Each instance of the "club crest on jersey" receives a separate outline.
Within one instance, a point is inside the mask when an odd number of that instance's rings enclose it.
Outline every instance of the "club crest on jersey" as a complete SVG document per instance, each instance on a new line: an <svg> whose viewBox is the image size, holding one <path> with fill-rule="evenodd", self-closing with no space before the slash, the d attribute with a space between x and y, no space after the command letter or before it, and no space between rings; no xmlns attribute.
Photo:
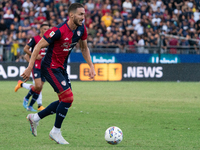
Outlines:
<svg viewBox="0 0 200 150"><path fill-rule="evenodd" d="M81 34L81 32L79 31L77 31L77 35L80 36Z"/></svg>
<svg viewBox="0 0 200 150"><path fill-rule="evenodd" d="M53 37L55 33L53 30L49 35L51 37Z"/></svg>
<svg viewBox="0 0 200 150"><path fill-rule="evenodd" d="M66 86L66 81L65 80L60 83L64 86Z"/></svg>

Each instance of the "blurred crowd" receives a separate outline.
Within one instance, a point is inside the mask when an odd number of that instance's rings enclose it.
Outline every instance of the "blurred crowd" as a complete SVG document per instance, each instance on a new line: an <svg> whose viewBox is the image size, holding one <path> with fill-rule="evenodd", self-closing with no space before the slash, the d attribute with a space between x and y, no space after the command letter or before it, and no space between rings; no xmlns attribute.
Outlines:
<svg viewBox="0 0 200 150"><path fill-rule="evenodd" d="M44 21L49 23L50 27L53 27L66 20L68 15L68 8L71 3L78 2L84 4L86 12L84 22L87 28L88 34L88 44L90 48L119 48L120 52L124 52L125 47L143 46L150 47L155 47L162 43L162 49L165 50L167 46L171 46L170 53L178 53L176 49L172 46L186 46L184 47L193 46L199 46L199 42L189 40L192 38L199 39L200 35L200 0L0 0L0 56L3 51L11 51L13 54L12 60L22 61L23 45L25 45L30 38L38 34L40 25ZM169 34L186 37L188 39L180 40L163 36L160 41L159 33ZM145 49L141 49L136 52L149 53L149 51L145 51ZM76 52L80 52L78 46L76 48ZM193 53L198 54L195 50Z"/></svg>

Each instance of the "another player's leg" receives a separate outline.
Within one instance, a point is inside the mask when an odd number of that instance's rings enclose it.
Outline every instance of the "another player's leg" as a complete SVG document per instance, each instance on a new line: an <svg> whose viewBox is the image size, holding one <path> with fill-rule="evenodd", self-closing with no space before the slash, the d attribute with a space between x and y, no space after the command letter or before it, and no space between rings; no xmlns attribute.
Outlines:
<svg viewBox="0 0 200 150"><path fill-rule="evenodd" d="M18 82L16 86L15 87L14 91L17 92L19 88L23 87L20 85L24 82L20 80L18 80Z"/></svg>
<svg viewBox="0 0 200 150"><path fill-rule="evenodd" d="M34 86L32 86L27 95L24 97L23 102L23 106L26 110L28 106L29 99L34 93Z"/></svg>
<svg viewBox="0 0 200 150"><path fill-rule="evenodd" d="M44 106L43 108L42 101L42 93L41 91L37 100L38 108L39 112L40 111L46 108ZM45 82L45 80L44 76L40 75L41 77L42 82ZM35 81L33 79L33 83L35 86Z"/></svg>
<svg viewBox="0 0 200 150"><path fill-rule="evenodd" d="M34 80L35 82L35 86L34 86L31 88L32 92L32 98L30 102L28 107L27 108L28 111L36 111L33 107L33 105L36 101L37 100L42 89L42 87L44 83L44 82L41 81L41 78L38 78Z"/></svg>
<svg viewBox="0 0 200 150"><path fill-rule="evenodd" d="M40 111L46 108L44 106L43 108L42 101L42 93L41 91L37 100L38 108L39 112Z"/></svg>
<svg viewBox="0 0 200 150"><path fill-rule="evenodd" d="M29 91L27 95L27 96L24 97L23 102L23 106L26 110L27 109L27 105L28 105L29 98L32 94L31 87L34 85L31 84L23 83L23 81L19 80L18 83L15 88L15 92L17 92L19 88L25 87L23 88L29 89Z"/></svg>
<svg viewBox="0 0 200 150"><path fill-rule="evenodd" d="M30 90L32 88L30 87L34 85L31 84L29 84L22 82L24 81L18 80L18 83L15 87L15 92L19 91L17 90L21 88L22 88L22 87L27 89Z"/></svg>

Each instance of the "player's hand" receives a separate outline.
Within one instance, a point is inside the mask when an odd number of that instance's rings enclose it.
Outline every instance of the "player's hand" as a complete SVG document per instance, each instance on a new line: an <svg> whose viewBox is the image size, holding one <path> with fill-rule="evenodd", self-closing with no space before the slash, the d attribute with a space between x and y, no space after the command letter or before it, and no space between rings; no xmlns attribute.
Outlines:
<svg viewBox="0 0 200 150"><path fill-rule="evenodd" d="M96 72L95 71L94 66L92 66L89 71L89 79L94 79L94 76L96 76Z"/></svg>
<svg viewBox="0 0 200 150"><path fill-rule="evenodd" d="M42 59L42 57L39 53L36 59L38 60Z"/></svg>
<svg viewBox="0 0 200 150"><path fill-rule="evenodd" d="M21 76L22 76L25 81L23 82L25 82L29 79L31 72L32 68L31 70L29 67L27 68L26 69Z"/></svg>

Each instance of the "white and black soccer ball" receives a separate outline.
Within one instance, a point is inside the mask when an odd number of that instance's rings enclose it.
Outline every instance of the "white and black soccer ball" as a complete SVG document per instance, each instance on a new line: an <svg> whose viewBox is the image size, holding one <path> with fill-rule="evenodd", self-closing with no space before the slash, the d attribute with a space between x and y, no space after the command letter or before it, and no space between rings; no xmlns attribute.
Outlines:
<svg viewBox="0 0 200 150"><path fill-rule="evenodd" d="M105 132L105 139L109 144L114 145L119 144L123 139L123 133L121 129L115 126L111 126L113 127L109 127Z"/></svg>

